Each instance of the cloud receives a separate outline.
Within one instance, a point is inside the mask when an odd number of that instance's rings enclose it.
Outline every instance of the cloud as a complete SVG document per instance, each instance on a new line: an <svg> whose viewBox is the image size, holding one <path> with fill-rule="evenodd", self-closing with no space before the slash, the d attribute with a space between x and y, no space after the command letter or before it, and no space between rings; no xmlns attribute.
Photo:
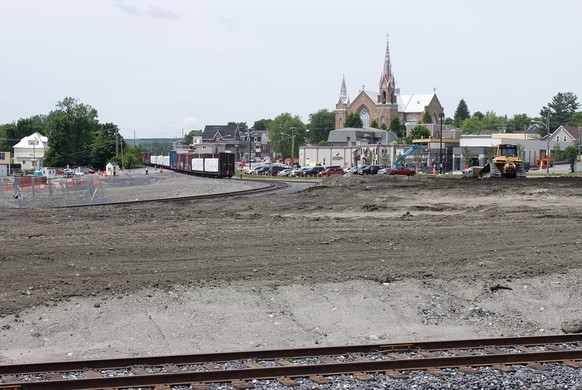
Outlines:
<svg viewBox="0 0 582 390"><path fill-rule="evenodd" d="M166 19L177 20L179 19L178 15L171 10L162 8L157 6L151 6L147 12L148 15L157 19Z"/></svg>
<svg viewBox="0 0 582 390"><path fill-rule="evenodd" d="M114 0L113 3L113 7L116 7L133 16L140 16L141 12L138 8L133 6L127 5L122 1L124 0Z"/></svg>
<svg viewBox="0 0 582 390"><path fill-rule="evenodd" d="M135 6L129 5L124 2L124 0L113 0L112 5L116 8L120 9L130 15L135 16L147 15L153 18L159 19L163 19L178 20L179 16L171 10L167 9L157 6L151 6L145 11Z"/></svg>

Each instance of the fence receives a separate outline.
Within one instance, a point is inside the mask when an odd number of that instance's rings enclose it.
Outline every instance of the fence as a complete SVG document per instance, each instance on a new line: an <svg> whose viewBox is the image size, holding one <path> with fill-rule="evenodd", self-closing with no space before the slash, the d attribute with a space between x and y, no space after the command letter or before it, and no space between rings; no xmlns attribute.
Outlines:
<svg viewBox="0 0 582 390"><path fill-rule="evenodd" d="M81 177L61 178L28 177L24 180L18 177L7 177L3 178L0 184L0 209L15 208L45 208L98 204L107 203L100 176L79 176Z"/></svg>

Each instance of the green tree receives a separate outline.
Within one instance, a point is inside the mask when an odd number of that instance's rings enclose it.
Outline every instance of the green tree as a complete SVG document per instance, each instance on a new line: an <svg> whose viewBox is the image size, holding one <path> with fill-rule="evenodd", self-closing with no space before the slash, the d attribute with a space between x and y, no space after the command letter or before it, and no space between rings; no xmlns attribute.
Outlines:
<svg viewBox="0 0 582 390"><path fill-rule="evenodd" d="M380 156L380 161L381 165L386 166L388 165L389 161L389 155L387 151L385 150L383 150Z"/></svg>
<svg viewBox="0 0 582 390"><path fill-rule="evenodd" d="M492 111L487 111L481 120L482 125L484 130L489 130L498 131L504 128L504 124L505 122L503 117L498 116Z"/></svg>
<svg viewBox="0 0 582 390"><path fill-rule="evenodd" d="M482 120L477 116L473 116L464 120L462 123L460 127L464 134L477 134L482 131L485 130L485 126Z"/></svg>
<svg viewBox="0 0 582 390"><path fill-rule="evenodd" d="M374 119L371 123L370 126L371 128L375 128L377 129L379 128L377 120Z"/></svg>
<svg viewBox="0 0 582 390"><path fill-rule="evenodd" d="M203 130L192 130L186 134L183 139L183 140L186 144L191 145L193 142L193 138L196 136L202 136L203 132Z"/></svg>
<svg viewBox="0 0 582 390"><path fill-rule="evenodd" d="M259 131L267 130L269 125L272 120L270 119L260 119L262 120L255 121L253 127L254 130Z"/></svg>
<svg viewBox="0 0 582 390"><path fill-rule="evenodd" d="M301 120L299 116L288 113L282 113L271 121L267 129L272 149L279 152L285 157L291 157L291 146L294 144L293 156L298 158L298 148L305 142L306 130L306 126ZM292 140L294 136L294 142Z"/></svg>
<svg viewBox="0 0 582 390"><path fill-rule="evenodd" d="M463 148L462 155L462 156L465 162L465 165L471 166L473 165L473 161L475 157L471 152L470 148L466 146Z"/></svg>
<svg viewBox="0 0 582 390"><path fill-rule="evenodd" d="M454 116L454 124L457 128L461 127L462 122L467 119L470 118L470 112L466 103L463 98L461 99L456 109Z"/></svg>
<svg viewBox="0 0 582 390"><path fill-rule="evenodd" d="M401 123L400 119L397 117L393 117L390 123L390 131L396 133L397 137L400 139L405 137L406 135L406 128L405 124Z"/></svg>
<svg viewBox="0 0 582 390"><path fill-rule="evenodd" d="M66 97L62 101L57 103L56 109L50 112L48 116L48 121L50 128L48 136L49 140L49 149L45 155L45 165L49 166L82 165L87 165L90 161L91 146L95 133L98 128L97 111L89 105L85 105L70 97Z"/></svg>
<svg viewBox="0 0 582 390"><path fill-rule="evenodd" d="M326 109L322 109L309 115L309 122L307 126L309 130L309 138L312 144L318 144L319 142L324 140L327 141L330 131L335 129L335 114Z"/></svg>
<svg viewBox="0 0 582 390"><path fill-rule="evenodd" d="M363 123L358 113L349 113L346 119L345 126L347 128L363 128Z"/></svg>
<svg viewBox="0 0 582 390"><path fill-rule="evenodd" d="M91 158L90 165L98 169L105 169L106 165L116 153L116 137L118 137L119 130L116 124L108 123L100 125L96 132L91 147ZM124 144L119 144L118 148L122 148L127 149L124 139L121 136L118 142L122 142Z"/></svg>
<svg viewBox="0 0 582 390"><path fill-rule="evenodd" d="M429 124L433 123L433 119L430 113L426 110L425 110L423 114L422 123Z"/></svg>
<svg viewBox="0 0 582 390"><path fill-rule="evenodd" d="M481 112L480 111L476 111L472 116L479 118L480 120L484 118L485 115Z"/></svg>
<svg viewBox="0 0 582 390"><path fill-rule="evenodd" d="M8 124L2 126L2 134L0 137L5 139L0 140L0 147L7 148L11 148L23 138L31 135L36 132L46 136L48 133L48 125L46 116L42 115L38 115L27 118L21 118L16 123Z"/></svg>
<svg viewBox="0 0 582 390"><path fill-rule="evenodd" d="M582 127L582 112L577 112L573 114L568 124L570 126Z"/></svg>
<svg viewBox="0 0 582 390"><path fill-rule="evenodd" d="M580 106L577 100L577 96L571 92L564 93L558 93L547 106L543 106L540 111L540 115L543 121L545 122L549 115L550 128L552 132L562 125L569 123L572 117Z"/></svg>
<svg viewBox="0 0 582 390"><path fill-rule="evenodd" d="M239 131L244 131L248 130L248 126L247 126L246 122L229 122L228 121L227 126L233 126L237 127L238 126Z"/></svg>
<svg viewBox="0 0 582 390"><path fill-rule="evenodd" d="M426 127L422 125L416 125L411 131L410 135L412 139L422 139L426 138L427 139L431 137L431 134L427 127Z"/></svg>
<svg viewBox="0 0 582 390"><path fill-rule="evenodd" d="M575 145L568 145L562 153L562 158L564 158L570 165L571 172L574 173L575 171L576 162L578 161L579 155L579 147Z"/></svg>
<svg viewBox="0 0 582 390"><path fill-rule="evenodd" d="M511 133L514 132L525 131L528 127L531 122L531 118L526 114L517 114L507 121L506 128L507 132Z"/></svg>

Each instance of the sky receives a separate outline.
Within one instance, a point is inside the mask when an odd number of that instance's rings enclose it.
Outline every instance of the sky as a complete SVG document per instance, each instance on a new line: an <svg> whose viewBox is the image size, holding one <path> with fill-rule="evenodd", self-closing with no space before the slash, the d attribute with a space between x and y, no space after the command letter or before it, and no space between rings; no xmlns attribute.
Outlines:
<svg viewBox="0 0 582 390"><path fill-rule="evenodd" d="M334 110L344 75L351 99L363 88L377 92L388 38L394 76L402 94L428 94L435 90L447 116L453 116L460 99L464 99L471 113L492 111L499 115L526 114L533 117L560 92L572 92L582 100L582 32L579 21L582 11L581 0L473 0L406 0L334 1L147 0L0 0L0 125L52 111L66 96L97 109L99 123L115 123L125 138L179 137L191 130L231 122L246 122L250 128L255 121L288 112L308 123L310 114L323 109Z"/></svg>

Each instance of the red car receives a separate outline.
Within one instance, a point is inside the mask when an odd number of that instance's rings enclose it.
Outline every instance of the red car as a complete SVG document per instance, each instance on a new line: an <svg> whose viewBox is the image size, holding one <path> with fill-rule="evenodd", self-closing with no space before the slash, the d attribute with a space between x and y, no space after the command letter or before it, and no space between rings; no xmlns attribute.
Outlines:
<svg viewBox="0 0 582 390"><path fill-rule="evenodd" d="M401 168L390 169L388 172L389 175L399 175L414 176L416 173L417 172L413 169L408 168L404 167L399 167Z"/></svg>
<svg viewBox="0 0 582 390"><path fill-rule="evenodd" d="M321 172L319 172L317 176L320 177L328 177L334 174L340 174L342 175L346 172L340 167L328 167L328 168Z"/></svg>

